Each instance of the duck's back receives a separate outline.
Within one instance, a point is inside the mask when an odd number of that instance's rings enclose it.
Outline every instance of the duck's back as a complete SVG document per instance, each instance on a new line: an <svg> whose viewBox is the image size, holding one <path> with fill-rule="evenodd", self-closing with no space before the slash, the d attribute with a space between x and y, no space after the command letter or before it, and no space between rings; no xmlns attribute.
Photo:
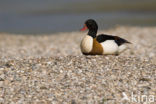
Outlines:
<svg viewBox="0 0 156 104"><path fill-rule="evenodd" d="M100 43L104 42L108 40L112 40L116 42L115 43L119 46L125 43L131 43L126 40L120 37L111 35L101 34L97 36L96 38L99 43Z"/></svg>
<svg viewBox="0 0 156 104"><path fill-rule="evenodd" d="M108 35L102 34L100 36L99 34L96 38L97 41L102 45L104 53L103 51L103 54L118 54L124 51L127 47L125 44L126 43L131 43L126 40L117 36Z"/></svg>

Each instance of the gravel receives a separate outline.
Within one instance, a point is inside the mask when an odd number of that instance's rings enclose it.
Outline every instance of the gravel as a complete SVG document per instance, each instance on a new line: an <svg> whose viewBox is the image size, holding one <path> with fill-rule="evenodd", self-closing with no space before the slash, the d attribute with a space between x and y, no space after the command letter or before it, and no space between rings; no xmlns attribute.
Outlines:
<svg viewBox="0 0 156 104"><path fill-rule="evenodd" d="M128 50L118 56L108 55L104 56L85 56L81 54L79 45L81 40L85 33L78 32L62 33L50 34L36 35L28 34L30 35L14 34L0 33L0 104L126 104L130 104L135 103L139 104L146 103L154 104L156 101L156 34L156 27L127 27L120 26L107 30L103 30L98 33L104 33L117 35L122 37L128 40L133 43ZM141 99L145 94L146 99ZM122 100L126 95L127 99Z"/></svg>

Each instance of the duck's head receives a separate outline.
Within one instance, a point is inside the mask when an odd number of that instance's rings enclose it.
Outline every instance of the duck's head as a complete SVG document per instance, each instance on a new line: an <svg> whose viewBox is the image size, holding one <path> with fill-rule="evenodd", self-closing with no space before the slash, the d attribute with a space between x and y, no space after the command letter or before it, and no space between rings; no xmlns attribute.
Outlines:
<svg viewBox="0 0 156 104"><path fill-rule="evenodd" d="M97 32L98 26L95 20L91 19L87 19L89 20L85 21L84 26L81 30L82 31L84 31L88 29L92 31L95 31L96 30Z"/></svg>
<svg viewBox="0 0 156 104"><path fill-rule="evenodd" d="M95 20L91 19L89 19L84 23L84 27L80 30L82 31L89 30L88 35L93 36L91 37L95 38L97 33L98 27L98 26Z"/></svg>

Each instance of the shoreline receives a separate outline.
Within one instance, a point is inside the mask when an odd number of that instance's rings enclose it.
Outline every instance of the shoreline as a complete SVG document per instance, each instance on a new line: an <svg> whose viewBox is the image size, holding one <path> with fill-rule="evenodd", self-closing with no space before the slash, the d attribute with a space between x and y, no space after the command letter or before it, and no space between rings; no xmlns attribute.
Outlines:
<svg viewBox="0 0 156 104"><path fill-rule="evenodd" d="M74 55L74 56L78 55L82 55L80 51L80 47L79 47L81 40L86 33L87 32L59 32L61 33L47 34L38 35L36 34L27 34L29 35L16 34L0 33L0 54L1 52L0 58L14 58L14 59L19 58L26 57L24 58L31 57L50 57L61 56ZM156 61L155 40L156 35L155 33L156 28L154 27L132 27L116 26L115 28L111 28L106 30L101 30L97 33L99 34L103 33L113 35L119 36L124 38L131 42L130 49L129 49L120 55L122 56L126 56L124 55L131 56L144 57L149 58L155 61Z"/></svg>

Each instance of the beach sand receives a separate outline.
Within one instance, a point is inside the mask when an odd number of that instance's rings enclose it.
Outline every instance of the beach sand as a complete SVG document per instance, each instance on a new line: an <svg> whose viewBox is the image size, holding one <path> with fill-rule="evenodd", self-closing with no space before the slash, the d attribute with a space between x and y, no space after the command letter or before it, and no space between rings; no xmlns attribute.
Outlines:
<svg viewBox="0 0 156 104"><path fill-rule="evenodd" d="M117 26L119 27L99 31L99 33L103 33L115 35L122 37L130 41L132 44L129 45L129 49L124 52L118 56L109 55L97 56L99 55L91 56L85 56L81 54L80 47L80 42L83 37L86 33L82 32L58 33L52 34L34 35L28 34L30 35L14 34L0 33L0 104L35 104L103 104L119 104L128 102L128 104L136 103L141 104L147 100L147 102L152 102L151 96L154 96L154 100L156 100L156 27L131 27ZM141 95L146 95L147 99L141 100ZM129 100L122 100L126 95ZM135 95L135 100L130 98Z"/></svg>

